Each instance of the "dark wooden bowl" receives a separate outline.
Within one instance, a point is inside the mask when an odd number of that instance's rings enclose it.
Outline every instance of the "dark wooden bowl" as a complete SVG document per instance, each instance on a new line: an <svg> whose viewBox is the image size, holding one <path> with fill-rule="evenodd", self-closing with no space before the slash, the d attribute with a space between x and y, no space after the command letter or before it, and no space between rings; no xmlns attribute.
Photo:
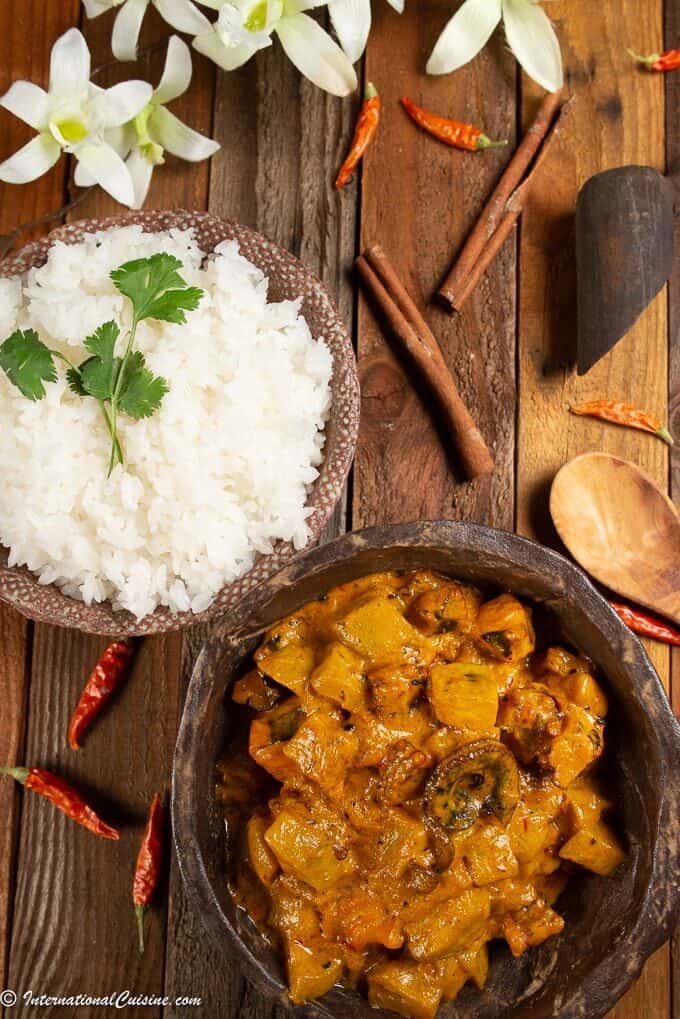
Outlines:
<svg viewBox="0 0 680 1019"><path fill-rule="evenodd" d="M8 256L0 264L0 276L16 276L44 263L53 242L78 243L85 234L138 223L146 232L174 229L193 229L201 250L209 254L224 240L237 240L241 253L265 273L269 281L269 300L274 301L302 299L302 311L315 338L324 337L332 354L331 406L325 432L326 439L318 478L310 487L307 504L313 511L307 521L310 532L308 547L318 541L342 493L356 447L360 408L359 385L352 339L328 290L302 262L252 229L202 212L179 210L145 210L99 220L85 219L58 228L45 237ZM292 543L279 541L271 554L257 556L251 570L219 590L212 604L203 613L173 612L162 606L140 621L126 611L114 611L109 601L87 605L67 596L54 584L42 585L26 567L8 567L8 550L0 544L0 598L31 619L92 633L115 636L147 635L176 630L208 621L230 612L247 593L280 570L296 554Z"/></svg>
<svg viewBox="0 0 680 1019"><path fill-rule="evenodd" d="M189 688L175 756L173 783L173 818L176 849L189 896L215 941L269 1001L287 1002L282 966L243 911L236 908L226 887L224 822L214 800L215 764L229 736L230 715L225 690L245 657L251 653L263 628L339 583L377 570L429 568L494 589L508 589L533 602L561 638L591 656L605 677L611 705L608 726L610 770L628 853L625 865L611 879L581 872L570 883L558 906L567 921L564 933L515 961L503 946L493 952L489 980L482 992L467 987L453 1005L441 1007L441 1017L465 1016L471 1019L602 1018L637 977L646 958L669 937L678 915L677 879L680 850L680 731L658 677L639 641L622 623L578 568L556 553L518 536L470 524L432 521L372 529L348 535L303 555L239 604L202 651ZM376 1019L377 1012L356 994L335 988L319 1002L296 1009L298 1015Z"/></svg>

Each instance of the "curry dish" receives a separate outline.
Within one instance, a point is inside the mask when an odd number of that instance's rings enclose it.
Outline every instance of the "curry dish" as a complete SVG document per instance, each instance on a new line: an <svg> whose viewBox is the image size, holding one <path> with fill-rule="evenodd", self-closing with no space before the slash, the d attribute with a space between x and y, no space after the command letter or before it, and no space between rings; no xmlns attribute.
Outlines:
<svg viewBox="0 0 680 1019"><path fill-rule="evenodd" d="M607 701L588 661L558 646L537 651L530 609L508 593L485 601L477 589L431 572L373 574L339 587L273 626L255 654L255 669L235 683L233 699L251 710L247 759L230 754L220 767L219 795L238 842L231 882L234 895L285 958L291 999L298 1003L321 996L338 982L366 991L371 1005L421 1019L432 1019L441 1002L453 1000L468 981L480 989L488 976L488 941L503 938L515 957L563 930L564 920L552 907L578 865L609 876L625 858L622 848L603 816L610 808L592 769L603 751Z"/></svg>

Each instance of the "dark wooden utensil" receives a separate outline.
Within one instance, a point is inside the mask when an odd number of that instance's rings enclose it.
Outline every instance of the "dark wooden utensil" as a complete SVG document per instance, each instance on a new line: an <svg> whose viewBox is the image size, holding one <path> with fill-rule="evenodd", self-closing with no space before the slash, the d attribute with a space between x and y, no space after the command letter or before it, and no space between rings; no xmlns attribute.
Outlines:
<svg viewBox="0 0 680 1019"><path fill-rule="evenodd" d="M605 677L615 719L610 725L612 794L621 816L629 852L615 879L583 874L559 901L567 922L562 935L516 960L500 949L491 953L489 977L483 991L465 992L460 1001L442 1006L438 1019L573 1019L577 1016L601 1019L638 975L647 956L672 932L680 907L676 884L680 855L676 821L680 813L680 731L659 680L639 643L576 567L557 553L514 535L466 523L424 521L356 532L300 555L277 577L262 584L236 605L213 632L196 665L185 704L173 768L173 829L177 855L191 903L225 958L231 958L267 1001L262 1014L294 1014L302 1019L395 1019L395 1013L372 1009L364 997L338 985L320 1001L295 1010L286 1008L285 975L279 957L230 894L224 865L236 847L228 845L214 793L215 764L239 723L224 693L258 643L251 636L336 585L382 569L432 569L492 589L510 590L543 606L555 633L592 658Z"/></svg>
<svg viewBox="0 0 680 1019"><path fill-rule="evenodd" d="M604 585L626 598L680 623L680 516L675 506L655 482L632 463L604 453L596 452L578 456L560 469L553 482L550 499L550 509L556 529L567 548L583 568Z"/></svg>
<svg viewBox="0 0 680 1019"><path fill-rule="evenodd" d="M578 307L578 374L583 375L624 336L668 279L672 268L673 246L673 204L671 186L665 177L651 167L627 166L600 173L589 179L579 193L576 215L576 240Z"/></svg>

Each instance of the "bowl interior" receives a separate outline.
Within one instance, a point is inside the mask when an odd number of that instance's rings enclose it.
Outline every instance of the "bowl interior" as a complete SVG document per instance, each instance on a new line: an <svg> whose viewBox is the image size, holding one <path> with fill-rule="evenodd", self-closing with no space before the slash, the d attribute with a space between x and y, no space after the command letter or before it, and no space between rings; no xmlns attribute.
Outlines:
<svg viewBox="0 0 680 1019"><path fill-rule="evenodd" d="M201 212L177 211L140 212L101 220L82 220L53 231L49 236L20 250L0 263L0 272L5 276L17 275L44 263L49 248L56 240L75 244L87 233L138 223L146 231L193 228L201 248L209 254L224 240L236 240L242 253L269 278L269 301L301 298L301 309L315 338L324 337L332 353L331 408L326 428L326 439L319 477L311 486L308 502L313 511L309 519L310 545L318 540L340 497L354 455L359 421L359 386L351 338L327 289L297 258L249 228ZM204 613L175 613L161 607L140 622L127 612L114 612L108 602L88 606L66 596L54 585L40 586L27 568L8 568L8 551L0 544L0 598L31 618L94 633L120 636L158 633L206 622L226 613L253 588L281 569L296 553L291 543L279 542L271 555L258 556L252 568L242 577L224 587Z"/></svg>
<svg viewBox="0 0 680 1019"><path fill-rule="evenodd" d="M441 523L381 529L350 535L305 555L247 601L203 650L189 691L176 754L173 805L177 851L190 896L216 940L239 962L262 991L285 1002L285 979L278 957L270 951L244 912L235 907L225 885L225 828L213 797L215 764L229 738L231 718L226 688L258 641L258 631L334 586L361 575L385 569L431 568L494 590L508 589L534 603L553 635L591 656L600 670L612 705L607 726L610 777L629 854L623 869L608 880L582 871L571 881L557 908L567 919L564 933L515 961L502 945L493 953L489 981L482 992L466 987L454 1004L442 1007L441 1016L464 1015L475 1019L602 1016L636 976L647 954L666 937L677 903L671 882L678 855L677 837L663 837L669 811L679 805L663 800L663 792L680 773L678 730L657 677L642 648L579 571L559 555L511 535L469 525ZM319 1003L305 1007L309 1015L376 1017L363 997L335 989Z"/></svg>

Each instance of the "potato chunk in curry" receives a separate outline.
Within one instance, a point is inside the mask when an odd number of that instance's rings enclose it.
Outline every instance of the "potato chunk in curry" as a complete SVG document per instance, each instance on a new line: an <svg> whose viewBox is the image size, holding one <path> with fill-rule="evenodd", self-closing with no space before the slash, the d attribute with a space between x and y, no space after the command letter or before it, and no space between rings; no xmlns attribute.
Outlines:
<svg viewBox="0 0 680 1019"><path fill-rule="evenodd" d="M531 609L508 592L487 599L472 586L423 570L412 573L375 574L343 585L271 627L254 657L256 667L234 686L234 699L249 717L249 765L262 778L244 783L247 759L230 753L220 765L219 801L229 805L228 828L235 843L231 891L283 954L294 1003L320 997L338 982L365 992L371 1004L416 1019L434 1019L440 1003L454 999L466 983L483 988L489 968L488 943L501 938L515 957L561 932L565 923L553 906L577 865L608 876L626 859L622 845L605 818L612 807L593 771L603 751L607 699L588 660L557 646L537 650Z"/></svg>

